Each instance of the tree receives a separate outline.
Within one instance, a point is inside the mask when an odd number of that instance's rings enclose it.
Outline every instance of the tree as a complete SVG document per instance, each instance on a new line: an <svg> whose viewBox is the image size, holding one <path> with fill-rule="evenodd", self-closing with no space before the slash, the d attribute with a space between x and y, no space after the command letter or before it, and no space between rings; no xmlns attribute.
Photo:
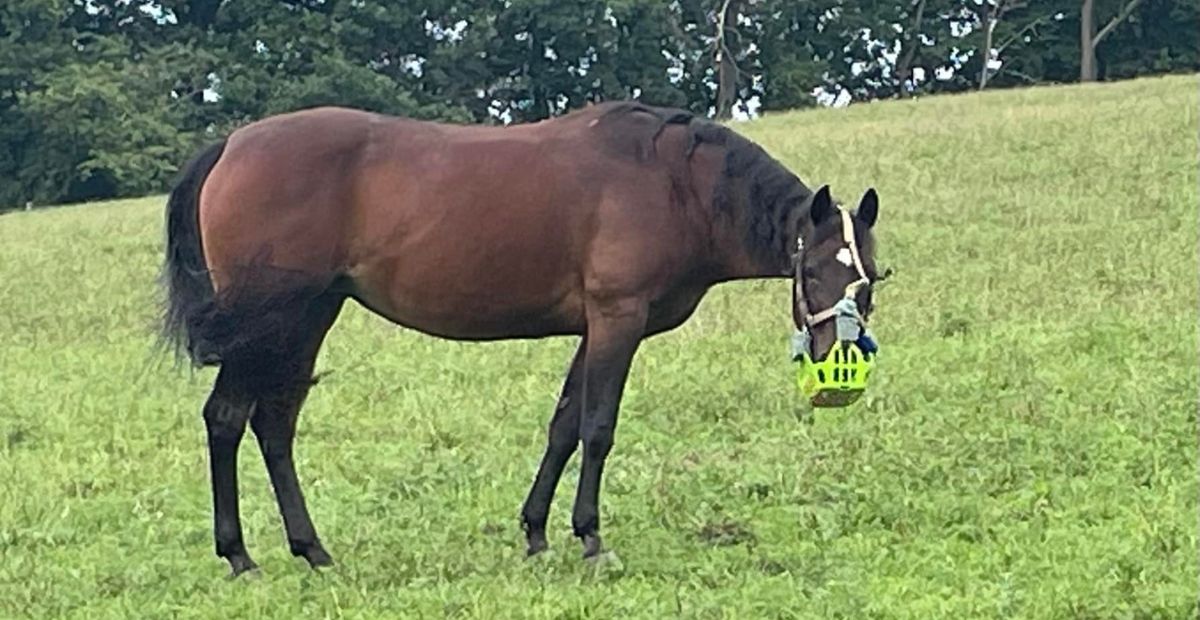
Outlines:
<svg viewBox="0 0 1200 620"><path fill-rule="evenodd" d="M1064 7L1053 1L1037 3L1033 8L1026 0L984 0L979 7L979 25L984 34L979 71L978 89L982 90L986 88L993 74L993 61L1003 67L1003 56L1011 45L1030 40L1038 34L1039 27L1062 18ZM1022 78L1037 80L1027 74L1021 73Z"/></svg>
<svg viewBox="0 0 1200 620"><path fill-rule="evenodd" d="M1125 0L1117 13L1107 23L1104 27L1097 31L1095 17L1095 0L1082 0L1081 11L1080 49L1081 55L1079 80L1083 82L1093 81L1097 80L1097 55L1096 51L1099 45L1107 36L1133 13L1142 0Z"/></svg>
<svg viewBox="0 0 1200 620"><path fill-rule="evenodd" d="M180 131L166 85L153 79L151 66L119 64L105 60L90 64L68 63L40 77L38 89L21 96L21 113L30 130L25 139L30 156L26 156L16 178L23 196L42 203L71 202L122 195L147 193L164 189L174 175L177 164L188 156L191 145L187 135Z"/></svg>
<svg viewBox="0 0 1200 620"><path fill-rule="evenodd" d="M18 180L27 164L41 156L29 148L30 137L37 128L20 107L22 98L38 87L39 78L56 67L69 62L74 53L71 45L77 34L62 24L65 11L63 3L52 0L8 0L0 5L0 207L24 204L34 198Z"/></svg>
<svg viewBox="0 0 1200 620"><path fill-rule="evenodd" d="M1200 0L1143 0L1126 22L1112 31L1104 41L1104 49L1097 59L1096 72L1105 79L1126 79L1142 75L1175 72L1193 73L1200 70L1200 37L1197 33L1197 26L1200 22Z"/></svg>
<svg viewBox="0 0 1200 620"><path fill-rule="evenodd" d="M755 5L750 17L760 28L753 42L758 49L758 78L755 90L763 110L778 110L815 106L818 102L813 92L820 88L833 88L845 74L843 65L845 41L841 39L841 9L835 0L818 0L814 2L789 2L782 0L770 0Z"/></svg>

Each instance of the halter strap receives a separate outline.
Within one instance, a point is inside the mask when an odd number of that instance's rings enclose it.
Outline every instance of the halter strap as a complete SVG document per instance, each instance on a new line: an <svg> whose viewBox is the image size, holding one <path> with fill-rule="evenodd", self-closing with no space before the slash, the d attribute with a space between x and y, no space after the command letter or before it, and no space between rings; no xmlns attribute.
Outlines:
<svg viewBox="0 0 1200 620"><path fill-rule="evenodd" d="M852 263L861 279L850 285L856 287L869 282L862 264L855 235L855 231L852 218L848 210L839 208L843 224L843 237L851 253Z"/></svg>

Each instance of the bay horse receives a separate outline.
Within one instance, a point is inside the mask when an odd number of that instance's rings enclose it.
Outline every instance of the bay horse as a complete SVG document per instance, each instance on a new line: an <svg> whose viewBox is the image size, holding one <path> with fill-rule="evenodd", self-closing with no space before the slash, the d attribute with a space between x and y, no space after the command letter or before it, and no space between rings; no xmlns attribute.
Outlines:
<svg viewBox="0 0 1200 620"><path fill-rule="evenodd" d="M547 446L520 514L529 555L545 550L548 509L566 462L582 444L582 462L571 519L586 558L600 553L599 490L628 371L640 341L686 322L708 289L719 283L752 278L792 278L792 320L798 328L807 326L795 298L815 308L832 306L863 270L869 282L876 279L872 233L879 202L873 187L846 218L825 184L814 192L760 147L727 127L679 110L624 101L595 104L548 121L504 127L443 124L336 107L313 108L269 117L240 128L203 150L184 167L166 202L163 337L196 367L220 366L203 410L210 462L215 550L236 575L256 567L244 545L239 515L236 456L248 421L257 439L283 519L290 550L315 568L332 564L308 513L292 458L298 413L309 391L318 350L347 298L398 325L437 337L467 341L580 336L548 430ZM811 326L813 359L823 359L835 340L832 322ZM871 308L869 283L856 293L865 318ZM845 259L846 239L857 240L856 266ZM793 264L798 241L804 245L802 264Z"/></svg>

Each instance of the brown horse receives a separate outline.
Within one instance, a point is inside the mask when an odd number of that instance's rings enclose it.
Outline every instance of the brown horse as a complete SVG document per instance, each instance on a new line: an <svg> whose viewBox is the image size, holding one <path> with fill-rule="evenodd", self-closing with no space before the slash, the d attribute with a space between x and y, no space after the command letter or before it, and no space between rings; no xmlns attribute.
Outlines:
<svg viewBox="0 0 1200 620"><path fill-rule="evenodd" d="M543 550L550 503L565 464L581 442L583 455L571 524L588 557L600 552L598 501L602 470L611 447L626 376L640 340L683 324L712 285L744 278L795 278L795 295L812 308L830 308L863 268L869 281L876 280L871 231L878 211L875 190L867 190L852 218L842 219L826 185L814 192L757 146L729 129L679 110L621 102L595 105L556 119L506 128L446 125L337 108L312 109L276 116L243 127L204 151L185 168L167 203L165 336L197 365L219 365L216 382L203 409L209 444L216 554L229 562L234 575L255 567L245 548L239 519L236 456L247 421L257 437L285 524L291 551L316 567L331 563L310 519L294 468L292 449L298 413L311 385L317 351L347 297L400 325L443 338L477 341L581 335L548 431L548 444L521 513L530 555ZM825 356L835 340L832 322L811 326L815 359ZM844 259L846 225L860 250L854 268ZM870 285L858 290L858 307L870 312ZM803 265L792 264L798 241L804 243ZM792 308L798 328L809 316Z"/></svg>

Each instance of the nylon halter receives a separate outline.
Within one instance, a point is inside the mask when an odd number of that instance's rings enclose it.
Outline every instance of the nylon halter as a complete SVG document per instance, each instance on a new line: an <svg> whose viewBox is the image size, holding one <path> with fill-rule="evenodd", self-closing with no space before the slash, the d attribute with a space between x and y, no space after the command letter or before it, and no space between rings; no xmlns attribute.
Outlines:
<svg viewBox="0 0 1200 620"><path fill-rule="evenodd" d="M795 314L804 321L804 328L816 326L837 316L844 309L840 303L813 314L809 312L808 304L803 291L803 260L805 249L802 237L797 236L797 251L794 261L795 276L793 293ZM842 222L843 239L849 251L852 265L860 277L846 286L843 298L853 300L859 288L870 283L863 267L855 237L855 231L851 214L845 209L838 207ZM854 312L859 321L863 323L863 319L855 308Z"/></svg>

